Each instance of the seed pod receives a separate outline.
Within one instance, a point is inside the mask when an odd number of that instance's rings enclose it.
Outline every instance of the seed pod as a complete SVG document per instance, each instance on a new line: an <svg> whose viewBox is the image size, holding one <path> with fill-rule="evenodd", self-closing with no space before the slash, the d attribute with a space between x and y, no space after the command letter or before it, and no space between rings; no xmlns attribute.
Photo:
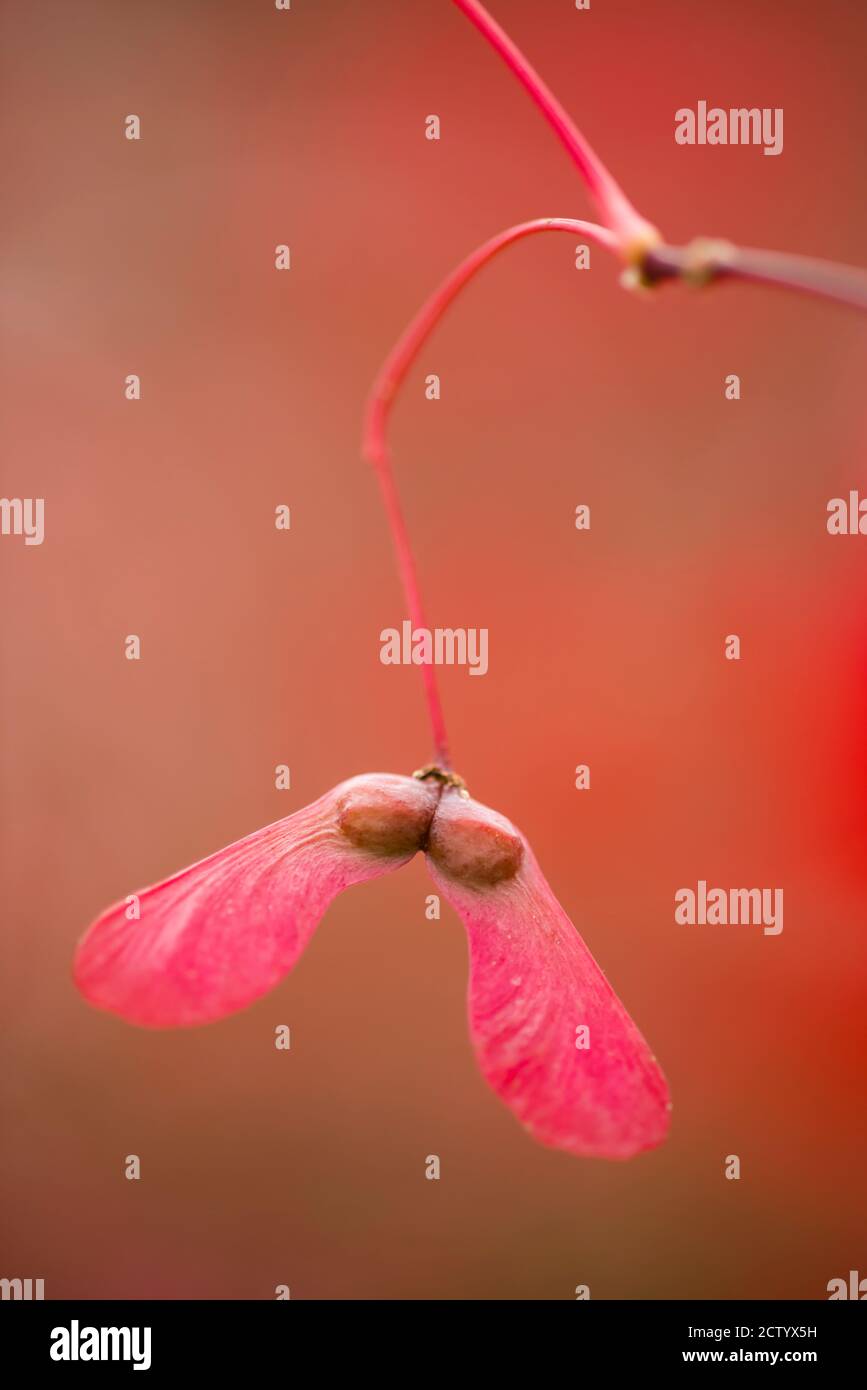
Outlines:
<svg viewBox="0 0 867 1390"><path fill-rule="evenodd" d="M437 808L429 837L428 866L435 883L461 918L467 931L470 959L469 1026L480 1069L493 1089L537 1141L580 1155L624 1159L660 1143L668 1130L671 1106L666 1081L653 1054L546 881L525 838L502 815L446 789ZM588 1046L575 1046L579 1029Z"/></svg>
<svg viewBox="0 0 867 1390"><path fill-rule="evenodd" d="M442 796L433 819L428 840L428 854L435 865L444 873L457 880L476 887L491 887L515 876L523 859L523 842L520 835L505 817L475 801L458 796L448 788Z"/></svg>
<svg viewBox="0 0 867 1390"><path fill-rule="evenodd" d="M351 780L337 803L337 823L341 832L354 846L379 855L397 855L412 854L423 848L439 798L439 787L413 778L387 774L373 774Z"/></svg>
<svg viewBox="0 0 867 1390"><path fill-rule="evenodd" d="M169 878L137 893L141 915L130 921L125 899L106 910L91 926L77 947L74 964L75 984L90 1003L140 1025L163 1028L195 1025L222 1018L252 1003L276 985L294 965L334 897L345 888L396 869L413 857L425 836L437 799L437 789L407 777L372 773L345 781L309 806L238 841Z"/></svg>

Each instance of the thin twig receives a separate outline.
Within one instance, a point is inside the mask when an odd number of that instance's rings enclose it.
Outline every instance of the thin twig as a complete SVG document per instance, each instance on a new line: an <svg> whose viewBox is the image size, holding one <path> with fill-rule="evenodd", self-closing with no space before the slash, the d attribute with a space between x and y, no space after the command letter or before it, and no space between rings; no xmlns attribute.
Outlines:
<svg viewBox="0 0 867 1390"><path fill-rule="evenodd" d="M660 239L657 231L633 206L610 172L550 89L516 45L478 0L454 0L455 4L478 29L519 80L555 131L580 171L605 223L615 234L622 253L630 261Z"/></svg>
<svg viewBox="0 0 867 1390"><path fill-rule="evenodd" d="M648 251L640 266L640 277L646 285L677 278L698 286L725 279L746 280L815 295L867 311L867 274L862 270L804 256L739 247L721 240L699 239L685 247L673 247L662 244Z"/></svg>

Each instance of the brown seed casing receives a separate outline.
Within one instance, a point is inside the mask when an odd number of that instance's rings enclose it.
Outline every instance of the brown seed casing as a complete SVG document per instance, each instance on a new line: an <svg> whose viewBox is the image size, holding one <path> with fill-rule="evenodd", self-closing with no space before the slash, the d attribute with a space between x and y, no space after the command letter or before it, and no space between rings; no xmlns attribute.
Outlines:
<svg viewBox="0 0 867 1390"><path fill-rule="evenodd" d="M374 774L356 779L341 798L337 808L337 822L341 832L355 847L386 856L410 854L424 847L439 795L439 789L415 779L388 774Z"/></svg>
<svg viewBox="0 0 867 1390"><path fill-rule="evenodd" d="M438 868L455 879L474 887L491 887L514 877L523 861L524 850L522 837L505 818L474 801L465 799L448 790L443 794L432 823L428 839L428 852Z"/></svg>

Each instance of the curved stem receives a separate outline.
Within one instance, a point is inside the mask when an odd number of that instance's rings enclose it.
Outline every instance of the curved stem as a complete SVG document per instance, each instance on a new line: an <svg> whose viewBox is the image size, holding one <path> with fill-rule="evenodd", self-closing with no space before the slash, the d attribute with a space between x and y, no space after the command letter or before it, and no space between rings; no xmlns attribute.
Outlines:
<svg viewBox="0 0 867 1390"><path fill-rule="evenodd" d="M499 252L516 241L539 232L564 231L592 239L614 252L619 248L616 236L606 229L581 220L564 218L547 218L522 223L496 235L472 252L439 286L420 309L386 359L375 381L367 401L363 429L362 454L375 468L390 528L407 605L414 627L427 628L413 553L393 476L387 441L388 419L397 391L421 348L450 305L470 279ZM424 664L421 668L433 737L436 763L445 770L451 769L446 728L433 664Z"/></svg>
<svg viewBox="0 0 867 1390"><path fill-rule="evenodd" d="M738 247L726 241L700 239L685 247L656 246L647 253L641 265L641 277L649 284L678 277L694 284L710 283L718 279L747 280L812 294L867 311L867 274L862 270L804 256Z"/></svg>
<svg viewBox="0 0 867 1390"><path fill-rule="evenodd" d="M615 234L621 250L630 257L660 239L656 230L635 208L553 93L516 45L478 0L453 0L457 6L483 35L519 80L555 131L580 171L595 201L605 223Z"/></svg>

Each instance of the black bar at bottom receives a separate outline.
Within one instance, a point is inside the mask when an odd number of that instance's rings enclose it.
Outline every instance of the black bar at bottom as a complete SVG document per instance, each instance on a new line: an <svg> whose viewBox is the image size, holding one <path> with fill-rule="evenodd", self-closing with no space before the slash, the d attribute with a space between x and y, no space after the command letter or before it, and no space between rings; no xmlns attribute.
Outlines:
<svg viewBox="0 0 867 1390"><path fill-rule="evenodd" d="M198 1376L257 1373L268 1367L288 1378L309 1377L312 1357L317 1373L339 1367L351 1375L400 1371L402 1379L428 1378L440 1363L448 1376L478 1359L488 1381L501 1365L513 1379L524 1361L537 1381L542 1374L561 1376L570 1366L577 1379L590 1364L611 1371L718 1365L802 1366L826 1373L862 1367L867 1311L841 1301L737 1302L578 1301L571 1303L316 1301L64 1301L28 1302L0 1301L0 1335L4 1365L17 1364L19 1378L33 1370L61 1378L79 1374L98 1377L101 1369L159 1379L190 1371Z"/></svg>

